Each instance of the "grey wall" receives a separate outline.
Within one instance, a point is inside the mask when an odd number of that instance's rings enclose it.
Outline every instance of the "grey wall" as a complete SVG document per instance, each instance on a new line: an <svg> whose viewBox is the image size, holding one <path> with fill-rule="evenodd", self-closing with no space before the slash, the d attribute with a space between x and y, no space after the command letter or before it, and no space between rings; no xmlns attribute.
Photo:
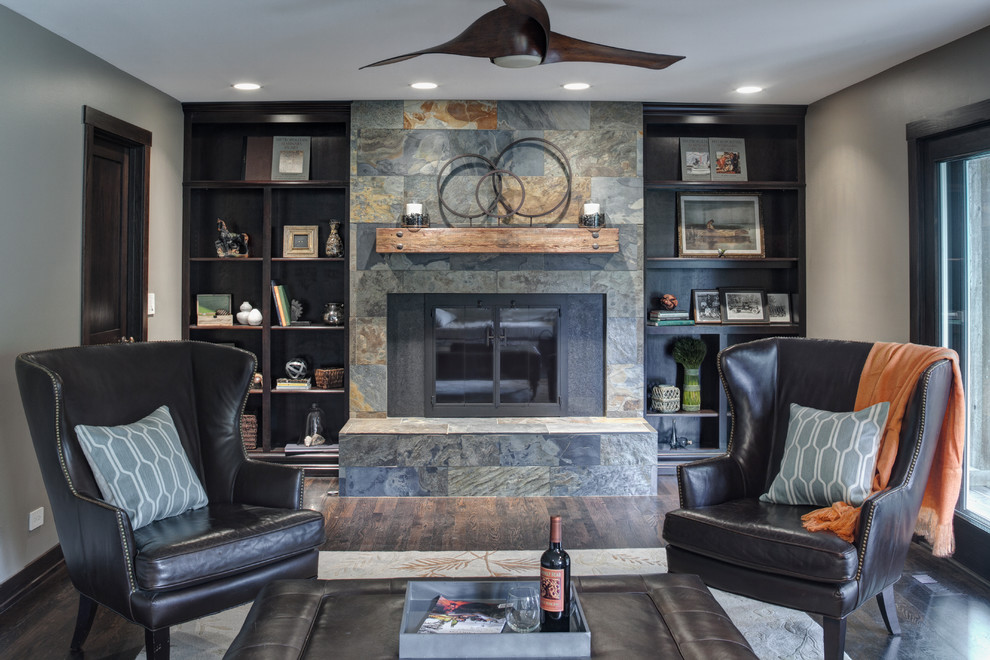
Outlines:
<svg viewBox="0 0 990 660"><path fill-rule="evenodd" d="M153 132L151 175L150 290L157 294L158 315L148 321L151 339L177 338L180 334L182 113L179 103L0 5L0 78L5 91L0 107L0 282L0 448L0 583L10 577L58 543L53 521L26 425L12 367L17 354L25 351L80 343L81 237L84 130L81 110L86 104ZM34 532L27 532L28 512L40 506L46 507L46 524Z"/></svg>
<svg viewBox="0 0 990 660"><path fill-rule="evenodd" d="M806 121L808 298L807 303L808 335L818 337L888 341L909 341L909 187L905 125L911 121L935 117L946 111L990 98L990 27L925 54L810 105Z"/></svg>

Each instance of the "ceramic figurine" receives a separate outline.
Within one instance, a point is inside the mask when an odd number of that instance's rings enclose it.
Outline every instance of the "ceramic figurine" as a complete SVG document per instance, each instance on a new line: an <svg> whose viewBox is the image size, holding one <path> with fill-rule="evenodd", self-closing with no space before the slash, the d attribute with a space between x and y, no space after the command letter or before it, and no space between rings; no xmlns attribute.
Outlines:
<svg viewBox="0 0 990 660"><path fill-rule="evenodd" d="M249 325L249 315L253 308L250 302L244 301L240 307L240 311L236 315L237 322L242 325Z"/></svg>

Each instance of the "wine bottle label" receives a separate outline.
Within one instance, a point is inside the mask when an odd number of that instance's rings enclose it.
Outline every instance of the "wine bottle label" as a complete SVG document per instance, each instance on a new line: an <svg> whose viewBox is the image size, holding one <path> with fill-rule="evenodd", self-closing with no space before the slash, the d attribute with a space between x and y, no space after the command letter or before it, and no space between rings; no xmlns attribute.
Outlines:
<svg viewBox="0 0 990 660"><path fill-rule="evenodd" d="M540 576L541 574L540 605L541 609L551 612L563 612L564 593L564 570L560 569L550 569L541 567Z"/></svg>

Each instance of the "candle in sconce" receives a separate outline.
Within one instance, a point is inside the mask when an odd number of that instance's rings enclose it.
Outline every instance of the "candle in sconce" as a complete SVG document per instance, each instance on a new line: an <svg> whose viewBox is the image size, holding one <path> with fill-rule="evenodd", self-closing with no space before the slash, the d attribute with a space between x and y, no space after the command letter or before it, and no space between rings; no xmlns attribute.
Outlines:
<svg viewBox="0 0 990 660"><path fill-rule="evenodd" d="M422 210L423 206L421 203L407 203L405 209L406 215L415 215L422 214Z"/></svg>
<svg viewBox="0 0 990 660"><path fill-rule="evenodd" d="M584 203L584 215L593 215L599 213L600 207L599 203Z"/></svg>

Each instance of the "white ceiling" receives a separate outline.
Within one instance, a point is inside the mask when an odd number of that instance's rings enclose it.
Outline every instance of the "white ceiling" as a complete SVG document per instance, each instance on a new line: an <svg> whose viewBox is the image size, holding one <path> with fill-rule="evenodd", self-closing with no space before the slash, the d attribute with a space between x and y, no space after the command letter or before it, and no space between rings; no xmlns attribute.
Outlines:
<svg viewBox="0 0 990 660"><path fill-rule="evenodd" d="M409 99L625 100L679 102L810 103L922 53L990 25L989 0L566 0L544 0L554 32L623 48L687 56L684 60L660 71L604 64L558 63L527 69L500 69L484 59L447 55L427 55L383 67L359 70L364 64L445 42L501 2L493 0L1 0L9 8L181 101ZM229 85L243 79L259 81L264 89L254 93L236 92ZM744 97L732 91L742 83L764 86L763 94ZM423 79L440 83L438 89L425 93L408 88L409 83ZM593 86L585 92L566 92L560 85L573 81L586 81Z"/></svg>

